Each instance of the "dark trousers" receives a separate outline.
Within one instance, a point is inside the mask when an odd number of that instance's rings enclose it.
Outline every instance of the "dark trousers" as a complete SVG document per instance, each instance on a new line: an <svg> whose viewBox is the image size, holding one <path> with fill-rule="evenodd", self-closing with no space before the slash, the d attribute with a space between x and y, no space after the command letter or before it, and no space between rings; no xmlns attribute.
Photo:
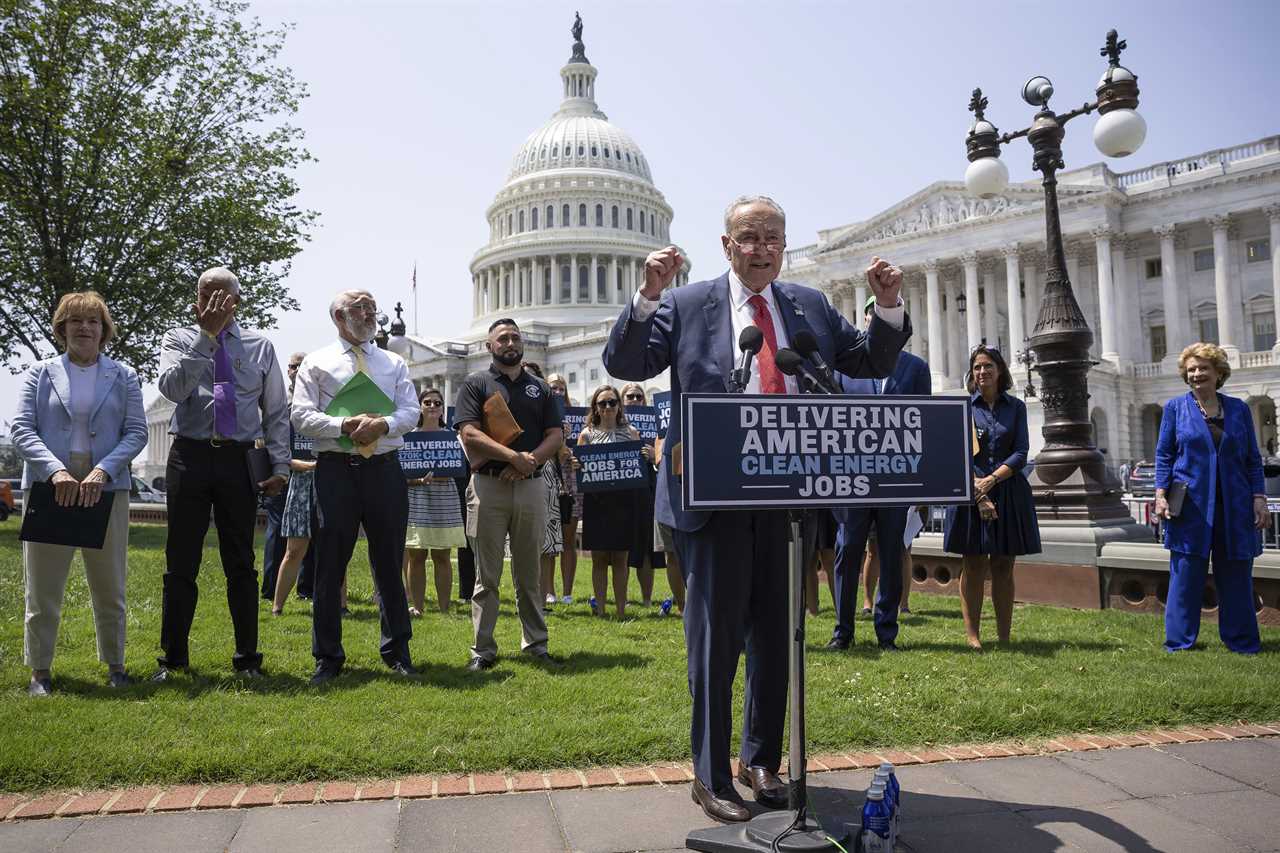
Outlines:
<svg viewBox="0 0 1280 853"><path fill-rule="evenodd" d="M237 670L260 667L263 658L258 652L258 589L253 546L257 499L245 458L245 447L231 446L213 447L207 442L178 438L173 441L166 469L168 529L163 594L160 665L178 668L189 665L189 634L198 599L197 577L212 511L227 588L227 599L234 630L235 650L232 661Z"/></svg>
<svg viewBox="0 0 1280 853"><path fill-rule="evenodd" d="M1218 629L1221 640L1231 651L1248 654L1257 653L1261 647L1252 577L1252 560L1229 559L1223 499L1219 488L1216 498L1211 550L1214 583L1219 605ZM1196 643L1200 626L1202 604L1210 560L1201 556L1179 552L1170 552L1170 578L1165 610L1166 650L1174 651L1192 648Z"/></svg>
<svg viewBox="0 0 1280 853"><path fill-rule="evenodd" d="M296 593L299 598L312 599L314 592L314 583L316 556L315 539L312 538L302 562L296 584ZM318 525L313 512L311 530L316 532Z"/></svg>
<svg viewBox="0 0 1280 853"><path fill-rule="evenodd" d="M470 545L470 539L468 538L468 546L457 549L457 556L459 580L459 595L461 600L470 602L474 591L476 576L474 553ZM465 478L455 478L458 490L465 530L468 510L466 495L466 490L470 480L469 476Z"/></svg>
<svg viewBox="0 0 1280 853"><path fill-rule="evenodd" d="M261 504L266 513L267 519L265 537L261 592L261 597L269 601L273 601L279 566L285 554L286 539L280 533L287 489L274 497L262 496Z"/></svg>
<svg viewBox="0 0 1280 853"><path fill-rule="evenodd" d="M880 562L879 585L875 600L874 623L878 643L885 644L895 642L898 632L898 609L902 593L901 563L904 549L903 542L909 508L834 509L838 523L835 569L836 623L832 638L842 641L853 641L854 622L858 609L857 592L871 523L875 524L877 550Z"/></svg>
<svg viewBox="0 0 1280 853"><path fill-rule="evenodd" d="M702 529L694 532L674 531L686 587L684 618L692 710L691 741L695 775L710 790L721 793L733 787L729 756L731 734L733 687L739 656L746 651L746 683L740 761L747 766L762 766L776 773L780 765L787 697L788 656L787 637L787 514L779 511L716 512Z"/></svg>
<svg viewBox="0 0 1280 853"><path fill-rule="evenodd" d="M363 524L379 607L381 630L380 653L386 664L410 663L409 642L412 633L402 573L408 512L406 480L394 451L365 460L358 455L319 455L315 478L315 493L319 526L312 531L316 557L313 608L313 654L319 666L340 671L345 659L341 638L342 630L340 590L360 529Z"/></svg>

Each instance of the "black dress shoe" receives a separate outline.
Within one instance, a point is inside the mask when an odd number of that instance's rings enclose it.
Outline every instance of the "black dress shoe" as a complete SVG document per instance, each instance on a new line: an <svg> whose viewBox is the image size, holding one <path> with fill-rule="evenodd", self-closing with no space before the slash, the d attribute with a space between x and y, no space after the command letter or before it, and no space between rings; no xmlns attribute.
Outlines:
<svg viewBox="0 0 1280 853"><path fill-rule="evenodd" d="M398 661L389 665L390 671L395 674L407 678L416 678L420 675L417 669L407 662Z"/></svg>
<svg viewBox="0 0 1280 853"><path fill-rule="evenodd" d="M699 780L695 779L692 784L691 792L693 801L700 805L706 815L712 819L722 823L743 822L748 821L751 816L745 805L734 791L733 795L718 796L707 789Z"/></svg>
<svg viewBox="0 0 1280 853"><path fill-rule="evenodd" d="M151 676L150 681L157 684L164 683L171 679L180 668L161 665L159 669Z"/></svg>
<svg viewBox="0 0 1280 853"><path fill-rule="evenodd" d="M256 680L266 678L263 670L259 667L250 667L236 671L236 676L247 680Z"/></svg>
<svg viewBox="0 0 1280 853"><path fill-rule="evenodd" d="M466 666L466 670L472 672L479 672L491 669L496 665L496 660L488 659L481 657L473 657Z"/></svg>
<svg viewBox="0 0 1280 853"><path fill-rule="evenodd" d="M771 808L785 808L788 803L788 788L779 778L777 774L762 767L753 767L741 766L737 775L738 782L751 787L756 801L762 805Z"/></svg>
<svg viewBox="0 0 1280 853"><path fill-rule="evenodd" d="M846 650L850 647L851 641L834 637L825 645L825 650L836 651L842 651Z"/></svg>
<svg viewBox="0 0 1280 853"><path fill-rule="evenodd" d="M890 652L896 652L901 651L901 648L896 645L895 641L889 640L891 641L883 641L879 642L879 647L881 651Z"/></svg>
<svg viewBox="0 0 1280 853"><path fill-rule="evenodd" d="M559 659L544 650L539 652L531 652L525 653L536 663L545 667L554 669L562 666L563 662Z"/></svg>
<svg viewBox="0 0 1280 853"><path fill-rule="evenodd" d="M112 688L118 688L128 686L134 684L135 680L122 671L113 671L109 673L107 685Z"/></svg>
<svg viewBox="0 0 1280 853"><path fill-rule="evenodd" d="M315 687L324 685L333 680L339 675L340 670L326 666L317 666L315 671L309 682L311 686Z"/></svg>
<svg viewBox="0 0 1280 853"><path fill-rule="evenodd" d="M53 691L51 678L32 678L29 684L28 693L29 697L46 697L51 696Z"/></svg>

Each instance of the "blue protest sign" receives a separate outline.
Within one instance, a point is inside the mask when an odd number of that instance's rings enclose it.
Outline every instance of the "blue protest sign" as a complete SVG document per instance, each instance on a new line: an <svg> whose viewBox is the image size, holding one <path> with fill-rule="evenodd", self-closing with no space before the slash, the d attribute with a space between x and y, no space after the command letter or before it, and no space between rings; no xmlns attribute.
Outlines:
<svg viewBox="0 0 1280 853"><path fill-rule="evenodd" d="M467 476L469 467L457 434L450 430L412 431L404 435L404 446L397 451L400 463L406 477L419 478L430 472L439 477L463 478Z"/></svg>
<svg viewBox="0 0 1280 853"><path fill-rule="evenodd" d="M565 407L563 415L563 421L565 432L565 443L575 442L585 423L587 411L586 407Z"/></svg>
<svg viewBox="0 0 1280 853"><path fill-rule="evenodd" d="M902 506L922 504L963 504L972 501L970 413L968 397L685 394L683 398L683 497L686 510L780 507Z"/></svg>
<svg viewBox="0 0 1280 853"><path fill-rule="evenodd" d="M572 451L581 464L576 473L579 489L583 493L633 489L647 486L645 467L648 463L644 460L641 451L644 441L624 441L602 444L573 446Z"/></svg>
<svg viewBox="0 0 1280 853"><path fill-rule="evenodd" d="M671 414L671 391L663 391L655 393L652 397L653 403L657 418L657 436L664 439L669 426Z"/></svg>
<svg viewBox="0 0 1280 853"><path fill-rule="evenodd" d="M647 443L653 443L658 434L657 414L655 409L649 406L629 405L624 409L627 422L639 432L641 440Z"/></svg>
<svg viewBox="0 0 1280 853"><path fill-rule="evenodd" d="M291 437L291 458L297 460L312 460L315 458L314 453L314 439L299 434L295 431L291 429L290 433Z"/></svg>

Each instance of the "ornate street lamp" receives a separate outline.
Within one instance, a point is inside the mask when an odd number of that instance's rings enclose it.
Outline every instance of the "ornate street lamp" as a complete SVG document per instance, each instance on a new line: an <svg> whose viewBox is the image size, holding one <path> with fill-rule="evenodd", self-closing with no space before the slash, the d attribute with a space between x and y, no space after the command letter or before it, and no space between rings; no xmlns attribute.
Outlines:
<svg viewBox="0 0 1280 853"><path fill-rule="evenodd" d="M1146 124L1135 110L1138 104L1137 76L1119 64L1120 53L1128 46L1111 29L1100 52L1110 63L1096 90L1097 100L1060 115L1047 106L1054 91L1051 81L1041 76L1032 77L1023 87L1022 98L1038 110L1029 128L1002 135L984 115L989 101L975 88L968 109L975 114L965 142L970 163L965 174L966 188L976 196L987 198L1000 194L1008 184L1008 170L999 158L1001 145L1025 136L1033 148L1033 168L1043 175L1048 259L1043 298L1027 350L1042 380L1039 398L1044 405L1044 448L1037 457L1033 480L1039 507L1059 517L1108 518L1124 509L1117 499L1100 500L1113 489L1105 472L1104 459L1094 443L1089 416L1087 374L1094 362L1088 353L1094 337L1076 300L1067 275L1058 206L1056 172L1064 167L1060 148L1066 122L1097 110L1101 117L1094 130L1094 142L1105 156L1120 157L1133 153L1145 140Z"/></svg>
<svg viewBox="0 0 1280 853"><path fill-rule="evenodd" d="M374 337L374 341L377 346L382 349L387 349L389 338L387 327L389 319L385 313L379 312L376 316L376 320L379 328Z"/></svg>

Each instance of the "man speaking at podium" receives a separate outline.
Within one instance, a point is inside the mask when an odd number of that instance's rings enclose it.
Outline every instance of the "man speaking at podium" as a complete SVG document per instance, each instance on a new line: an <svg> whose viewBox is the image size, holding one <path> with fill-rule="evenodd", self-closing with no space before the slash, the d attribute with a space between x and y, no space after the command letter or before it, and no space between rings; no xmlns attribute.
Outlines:
<svg viewBox="0 0 1280 853"><path fill-rule="evenodd" d="M876 299L875 316L865 334L853 328L816 289L777 281L785 248L785 213L775 201L761 195L736 198L726 210L722 247L731 269L716 279L665 291L684 262L674 245L648 255L644 284L617 320L603 354L604 367L613 377L642 382L671 367L672 417L659 469L655 512L658 521L672 527L687 587L684 617L692 709L693 798L713 820L744 821L751 817L733 784L729 756L732 716L732 691L739 655L746 650L745 708L738 780L751 788L757 801L772 808L786 806L786 787L778 780L787 696L787 516L779 510L716 512L683 510L680 484L682 392L727 392L738 340L746 326L756 325L764 339L745 383L745 393L798 393L797 380L780 372L774 356L804 331L814 336L825 364L850 376L887 377L911 331L900 297L901 271L878 258L865 272Z"/></svg>

